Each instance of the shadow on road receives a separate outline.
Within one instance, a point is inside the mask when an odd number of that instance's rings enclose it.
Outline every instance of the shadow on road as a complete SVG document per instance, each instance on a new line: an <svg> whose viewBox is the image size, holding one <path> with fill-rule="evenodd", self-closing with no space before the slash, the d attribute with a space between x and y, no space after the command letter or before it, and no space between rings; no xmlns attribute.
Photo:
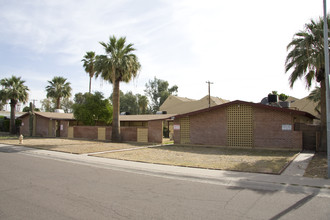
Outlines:
<svg viewBox="0 0 330 220"><path fill-rule="evenodd" d="M0 152L3 153L16 153L26 151L28 151L33 150L31 148L19 146L13 145L8 145L0 144Z"/></svg>

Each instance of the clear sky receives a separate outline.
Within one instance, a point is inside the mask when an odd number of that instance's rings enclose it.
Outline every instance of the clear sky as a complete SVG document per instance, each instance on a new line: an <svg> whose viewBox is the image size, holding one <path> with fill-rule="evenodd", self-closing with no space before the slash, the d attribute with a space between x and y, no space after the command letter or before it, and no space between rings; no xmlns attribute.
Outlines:
<svg viewBox="0 0 330 220"><path fill-rule="evenodd" d="M98 54L105 54L99 41L108 42L110 36L126 36L128 43L133 43L142 68L137 78L127 84L121 83L121 91L144 94L145 84L155 77L168 81L171 86L175 85L179 86L178 96L199 99L208 94L207 81L211 81L211 95L230 100L240 100L258 102L270 92L274 90L299 98L307 96L309 92L303 82L297 82L291 90L288 81L289 73L285 74L286 47L295 33L304 28L304 24L323 15L323 0L278 0L274 1L262 0L238 0L234 1L224 0L67 0L0 0L0 78L9 77L13 75L22 77L30 89L30 100L37 99L36 106L40 107L39 101L46 98L45 87L54 76L62 76L68 79L73 89L73 94L88 91L89 78L83 69L81 60L87 51L94 51ZM106 97L111 95L112 85L100 79L92 79L92 91L102 91Z"/></svg>

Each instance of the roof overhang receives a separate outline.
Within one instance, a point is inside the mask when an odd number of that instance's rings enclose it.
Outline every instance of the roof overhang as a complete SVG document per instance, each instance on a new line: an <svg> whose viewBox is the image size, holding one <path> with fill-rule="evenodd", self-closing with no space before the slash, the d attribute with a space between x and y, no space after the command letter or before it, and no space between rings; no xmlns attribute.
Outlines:
<svg viewBox="0 0 330 220"><path fill-rule="evenodd" d="M281 112L293 114L307 117L311 119L318 119L318 118L311 114L307 112L296 110L285 108L277 107L266 105L259 103L248 102L237 100L235 101L234 101L226 103L208 108L203 109L187 113L178 115L175 117L179 118L194 115L206 112L212 111L218 109L224 108L228 106L235 105L243 104L253 106L253 107L267 109Z"/></svg>

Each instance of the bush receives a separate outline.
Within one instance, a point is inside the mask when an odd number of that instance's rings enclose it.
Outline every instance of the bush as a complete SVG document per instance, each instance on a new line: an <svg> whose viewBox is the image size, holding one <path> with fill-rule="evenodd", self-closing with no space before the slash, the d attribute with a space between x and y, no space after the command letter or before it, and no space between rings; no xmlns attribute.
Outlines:
<svg viewBox="0 0 330 220"><path fill-rule="evenodd" d="M9 130L10 120L8 119L3 119L1 129L1 131L5 132L9 132Z"/></svg>

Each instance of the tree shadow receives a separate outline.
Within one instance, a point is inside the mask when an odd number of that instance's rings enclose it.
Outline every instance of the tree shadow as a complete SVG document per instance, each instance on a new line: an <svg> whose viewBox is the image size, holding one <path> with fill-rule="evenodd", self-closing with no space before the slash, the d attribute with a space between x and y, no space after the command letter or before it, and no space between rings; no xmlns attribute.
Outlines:
<svg viewBox="0 0 330 220"><path fill-rule="evenodd" d="M12 145L0 144L0 153L17 153L27 151L33 150L34 149L30 148L24 146Z"/></svg>

